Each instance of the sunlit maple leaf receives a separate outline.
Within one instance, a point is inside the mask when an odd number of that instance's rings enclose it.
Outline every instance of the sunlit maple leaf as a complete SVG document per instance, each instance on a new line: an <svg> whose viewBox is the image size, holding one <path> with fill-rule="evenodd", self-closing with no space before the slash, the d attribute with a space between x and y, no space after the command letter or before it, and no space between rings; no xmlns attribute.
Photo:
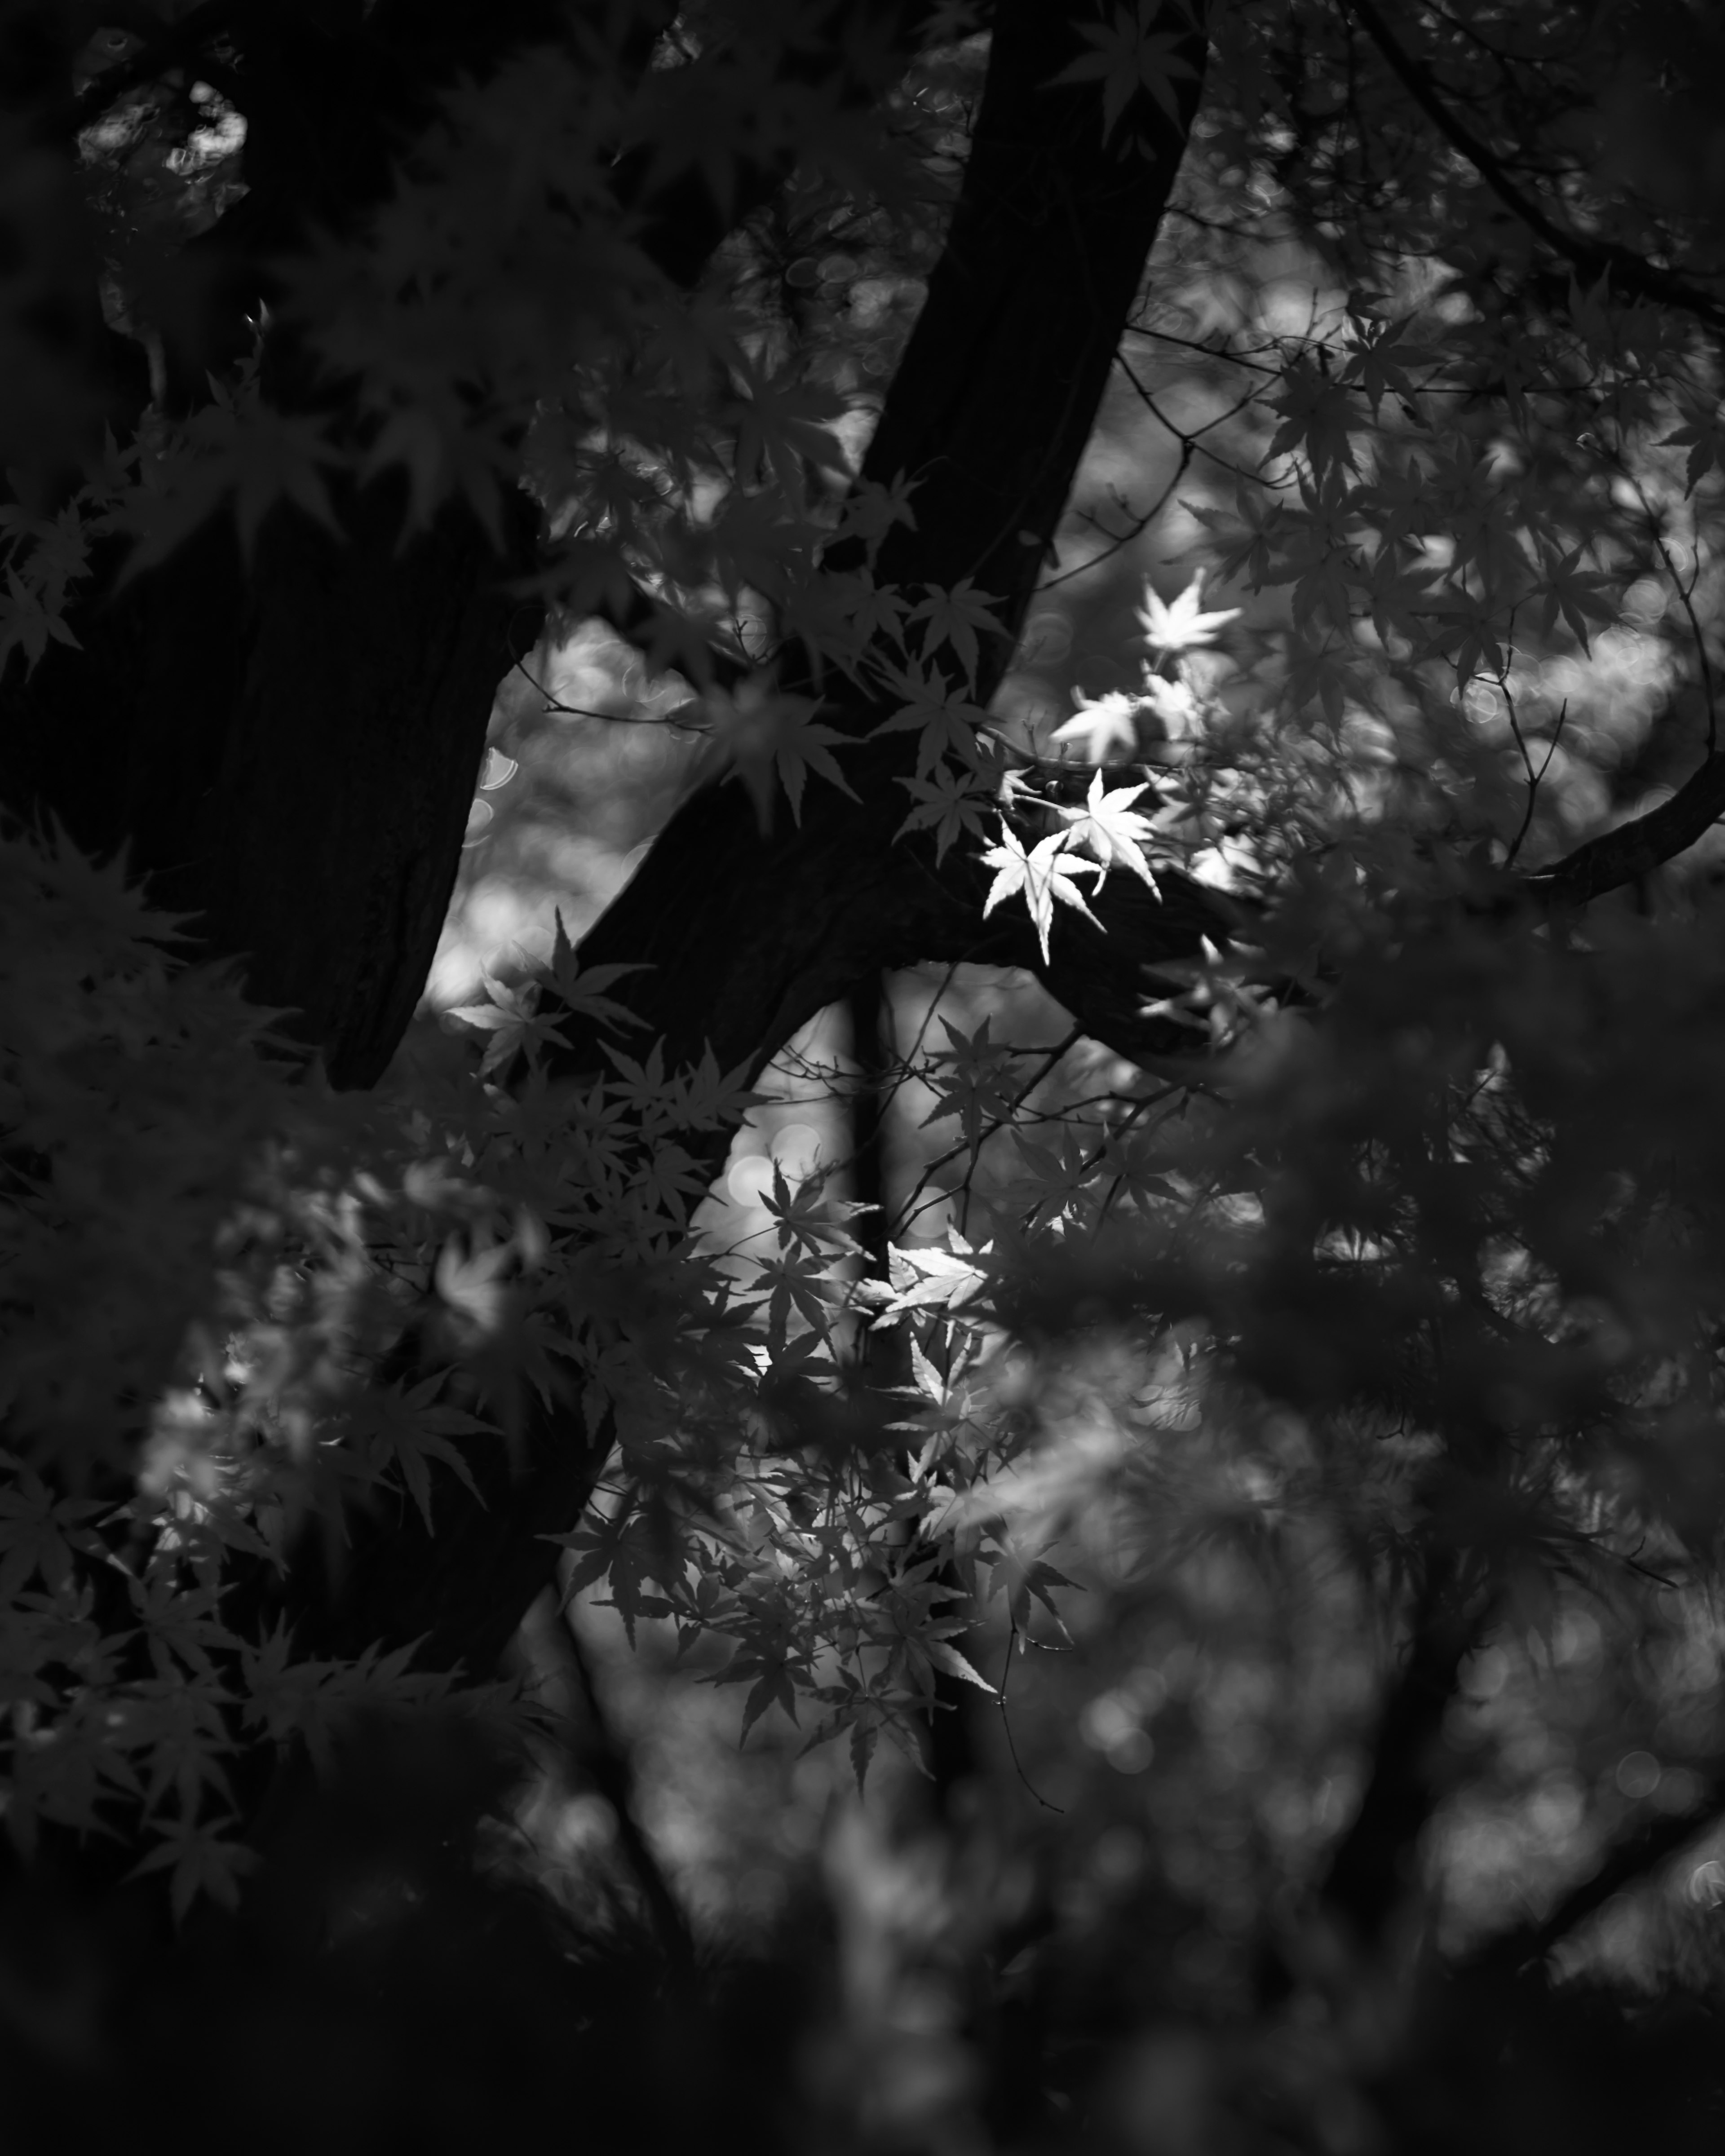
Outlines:
<svg viewBox="0 0 1725 2156"><path fill-rule="evenodd" d="M1110 691L1094 701L1083 701L1081 691L1074 691L1078 714L1054 731L1051 737L1055 743L1082 743L1081 754L1084 762L1101 764L1117 745L1131 755L1137 747L1137 716L1143 700L1124 691Z"/></svg>
<svg viewBox="0 0 1725 2156"><path fill-rule="evenodd" d="M1086 848L1100 865L1104 879L1108 867L1122 865L1142 879L1159 898L1159 888L1143 850L1153 834L1152 822L1132 806L1149 788L1143 783L1103 793L1103 774L1099 768L1093 775L1086 802L1081 808L1060 807L1058 813L1069 827L1065 834L1071 844Z"/></svg>
<svg viewBox="0 0 1725 2156"><path fill-rule="evenodd" d="M1165 603L1147 582L1145 608L1137 610L1137 618L1145 630L1145 642L1158 654L1179 653L1213 644L1216 630L1239 615L1240 608L1230 608L1204 613L1199 608L1205 571L1201 567L1196 570L1190 583L1173 602Z"/></svg>
<svg viewBox="0 0 1725 2156"><path fill-rule="evenodd" d="M1027 851L1014 830L1003 820L1003 843L988 850L983 860L998 871L983 909L985 916L1006 898L1022 893L1036 931L1045 964L1050 959L1050 932L1055 901L1072 906L1100 928L1075 880L1080 875L1101 875L1100 865L1065 852L1069 834L1064 830L1053 834Z"/></svg>

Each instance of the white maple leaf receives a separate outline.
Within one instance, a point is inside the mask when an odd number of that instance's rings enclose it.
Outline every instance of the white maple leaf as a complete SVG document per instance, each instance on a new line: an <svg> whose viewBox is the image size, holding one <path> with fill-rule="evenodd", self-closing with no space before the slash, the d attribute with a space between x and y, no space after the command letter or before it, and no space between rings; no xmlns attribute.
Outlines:
<svg viewBox="0 0 1725 2156"><path fill-rule="evenodd" d="M1241 613L1240 608L1201 613L1200 598L1206 571L1199 567L1188 587L1170 603L1164 603L1147 581L1145 608L1137 610L1137 618L1145 630L1145 642L1158 654L1179 653L1212 644L1216 630Z"/></svg>
<svg viewBox="0 0 1725 2156"><path fill-rule="evenodd" d="M1102 875L1100 865L1066 852L1069 834L1063 830L1051 834L1027 851L1015 832L1003 820L1003 844L992 847L983 856L984 865L998 870L983 911L988 916L1002 901L1021 892L1037 932L1045 963L1050 963L1050 933L1055 901L1076 908L1100 929L1102 926L1091 911L1075 880L1080 874Z"/></svg>
<svg viewBox="0 0 1725 2156"><path fill-rule="evenodd" d="M1199 719L1199 701L1190 684L1183 680L1170 680L1147 671L1144 691L1139 699L1140 705L1152 710L1163 726L1169 740L1180 740L1194 731Z"/></svg>
<svg viewBox="0 0 1725 2156"><path fill-rule="evenodd" d="M1053 731L1052 739L1056 742L1082 742L1081 758L1087 762L1102 763L1117 743L1132 753L1137 747L1136 715L1143 700L1124 691L1111 691L1092 702L1083 701L1081 691L1073 691L1078 715Z"/></svg>
<svg viewBox="0 0 1725 2156"><path fill-rule="evenodd" d="M1132 805L1148 789L1146 783L1102 792L1103 774L1099 768L1094 774L1085 803L1080 807L1060 807L1058 813L1069 827L1065 835L1074 844L1085 848L1100 865L1103 880L1109 867L1122 865L1140 877L1159 899L1160 891L1143 849L1154 830L1151 821Z"/></svg>

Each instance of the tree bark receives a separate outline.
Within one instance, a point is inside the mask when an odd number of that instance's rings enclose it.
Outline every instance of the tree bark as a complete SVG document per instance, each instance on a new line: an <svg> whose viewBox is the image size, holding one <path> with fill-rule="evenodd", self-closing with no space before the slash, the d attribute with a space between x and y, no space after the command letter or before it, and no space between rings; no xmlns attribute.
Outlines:
<svg viewBox="0 0 1725 2156"><path fill-rule="evenodd" d="M507 590L536 566L538 512L524 493L507 506L500 547L463 501L451 501L403 548L398 485L337 490L339 539L285 505L265 516L248 568L225 511L157 568L120 588L121 548L110 547L94 598L76 612L81 651L54 645L28 681L13 675L0 726L0 803L29 822L54 816L82 846L105 857L123 845L162 904L187 913L206 952L243 957L248 993L288 1013L284 1029L320 1054L338 1086L375 1083L410 1020L445 916L497 682L538 634L542 611ZM249 347L251 316L276 290L269 264L317 226L351 230L392 185L393 159L459 74L482 79L515 52L567 28L562 0L504 0L482 9L450 0L260 1L232 17L213 10L211 27L238 43L239 62L222 77L248 121L244 198L185 253L186 305L169 352L169 381L182 409L202 391L205 368L229 365ZM691 173L645 200L641 159L614 167L614 191L645 216L645 250L674 280L691 285L726 230L783 184L783 162L746 166L727 218ZM855 103L877 96L916 50L927 0L882 0L875 44L786 52L786 76L813 81L855 64L840 89ZM333 413L357 440L337 391L314 379L279 329L265 341L264 381L278 407ZM641 69L676 10L667 0L641 0L627 13L624 64ZM135 423L144 396L135 382L131 408L111 416Z"/></svg>
<svg viewBox="0 0 1725 2156"><path fill-rule="evenodd" d="M1200 86L1204 40L1189 36L1178 126L1141 97L1127 116L1156 144L1148 159L1105 148L1092 89L1046 85L1076 51L1076 0L1000 0L980 116L950 236L864 467L866 480L921 475L915 530L896 526L880 548L880 581L950 587L968 576L995 597L1004 634L986 647L975 697L984 704L999 681L1069 491L1175 177ZM722 1066L757 1071L805 1021L870 973L933 958L1031 967L1086 1030L1135 1056L1176 1053L1186 1045L1178 1028L1143 1016L1145 968L1229 933L1225 905L1181 877L1165 878L1161 903L1125 876L1110 879L1111 932L1063 917L1045 965L1021 907L983 921L984 871L955 848L941 864L926 839L894 843L907 800L896 780L914 767L914 742L906 735L866 738L880 711L849 684L840 684L821 716L857 742L844 762L858 799L814 782L797 824L782 810L765 838L742 788L709 785L680 808L629 886L583 943L583 963L640 965L616 991L664 1045L666 1067L696 1063L709 1045ZM485 1504L445 1502L434 1537L410 1511L361 1535L345 1575L299 1611L302 1645L317 1653L354 1653L375 1640L419 1640L422 1664L480 1674L495 1665L526 1608L553 1577L557 1549L542 1538L574 1523L603 1466L610 1435L562 1406L533 1411L513 1471L496 1447L470 1455ZM596 1040L573 1026L562 1076L603 1070Z"/></svg>
<svg viewBox="0 0 1725 2156"><path fill-rule="evenodd" d="M248 573L224 516L123 590L109 584L77 622L84 651L53 650L18 690L0 739L0 796L16 813L53 813L95 851L126 844L162 901L193 913L206 951L243 956L249 993L294 1013L288 1024L342 1085L375 1080L410 1015L444 917L495 688L511 651L509 580L532 555L525 496L499 555L465 507L453 505L399 552L398 503L377 484L340 497L340 542L285 506L265 518ZM950 236L865 464L866 479L916 478L915 529L896 526L880 547L877 578L911 588L973 580L994 599L1001 634L988 642L974 697L984 706L999 682L1068 495L1183 151L1206 56L1201 30L1184 36L1176 120L1140 93L1108 144L1095 85L1050 85L1080 51L1085 0L1001 0L979 116ZM782 813L764 841L741 788L709 786L681 808L583 954L639 964L626 996L675 1065L712 1048L725 1065L758 1070L807 1019L869 973L929 958L1033 965L1085 1028L1135 1055L1183 1046L1176 1029L1142 1018L1144 965L1227 932L1220 903L1172 876L1160 905L1122 876L1109 881L1111 934L1063 918L1045 966L1020 908L983 920L983 872L956 848L942 864L927 842L895 844L915 742L870 737L880 711L844 684L822 716L854 740L845 766L859 801L816 782L798 826ZM481 75L556 24L553 0L504 0L484 11L442 0L267 0L221 23L239 50L232 93L248 116L247 195L199 245L205 303L169 368L182 394L202 362L232 356L278 254L316 223L351 228L390 183L392 147L423 124L457 72ZM418 1638L428 1665L491 1668L555 1563L547 1535L572 1525L588 1496L610 1436L563 1409L537 1417L517 1466L475 1452L485 1507L446 1500L434 1540L415 1517L357 1523L352 1559L337 1581L308 1563L295 1589L304 1649L329 1654ZM690 192L650 204L649 243L669 273L692 279L725 228L710 202ZM916 49L927 0L881 0L874 54L846 94L874 98ZM308 403L333 393L265 345L278 399ZM746 175L734 212L743 216L784 177L768 167ZM634 10L641 65L669 6ZM601 1066L591 1038L576 1042L570 1071ZM643 176L624 159L614 182L626 198ZM532 641L534 618L516 623L515 649ZM824 64L808 52L787 55L788 70Z"/></svg>

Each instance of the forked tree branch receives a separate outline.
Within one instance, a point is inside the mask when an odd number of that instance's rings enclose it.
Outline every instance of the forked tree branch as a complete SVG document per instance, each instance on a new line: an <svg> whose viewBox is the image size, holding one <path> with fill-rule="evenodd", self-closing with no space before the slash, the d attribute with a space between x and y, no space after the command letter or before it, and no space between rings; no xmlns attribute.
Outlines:
<svg viewBox="0 0 1725 2156"><path fill-rule="evenodd" d="M995 598L1003 634L988 641L975 699L984 705L1000 679L1071 485L1183 152L1208 49L1201 30L1186 35L1177 122L1142 95L1128 116L1154 155L1105 143L1094 89L1049 84L1076 54L1085 0L1000 0L979 114L948 240L865 462L865 478L919 477L916 528L894 527L875 567L880 582L950 588L968 576ZM1186 1048L1180 1029L1143 1017L1143 967L1227 935L1224 906L1183 879L1168 878L1162 904L1111 877L1112 935L1062 920L1045 968L1026 921L983 921L981 865L895 838L910 802L897 781L914 770L914 741L872 736L881 711L858 691L828 716L855 742L843 760L857 800L825 784L811 787L798 825L783 811L765 834L739 786L707 786L675 814L636 875L582 944L583 963L639 965L619 990L671 1066L696 1064L709 1045L722 1067L758 1069L812 1016L870 973L938 957L1034 965L1086 1030L1137 1056ZM563 1407L531 1409L516 1472L498 1447L470 1455L485 1503L451 1505L433 1539L413 1512L357 1534L344 1578L304 1584L299 1638L305 1651L351 1655L375 1640L420 1640L425 1665L482 1673L495 1665L526 1607L552 1577L557 1551L543 1537L572 1525L603 1465L610 1432ZM597 1040L573 1027L563 1075L604 1069Z"/></svg>

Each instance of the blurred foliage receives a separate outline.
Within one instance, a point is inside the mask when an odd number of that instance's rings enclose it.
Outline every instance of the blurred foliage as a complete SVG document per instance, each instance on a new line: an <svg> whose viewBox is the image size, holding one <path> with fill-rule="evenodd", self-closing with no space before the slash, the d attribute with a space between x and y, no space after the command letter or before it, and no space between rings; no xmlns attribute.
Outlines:
<svg viewBox="0 0 1725 2156"><path fill-rule="evenodd" d="M685 790L739 769L768 798L800 768L795 713L768 754L712 676L800 635L860 666L866 641L823 613L819 547L882 506L845 490L938 251L987 44L967 18L863 136L831 115L795 182L748 219L686 315L642 274L593 170L617 123L603 74L525 66L452 100L449 139L357 241L333 237L294 265L288 300L373 393L380 461L409 475L421 509L514 483L509 443L531 422L534 482L563 552L548 574L557 613L504 683L428 1006L387 1084L360 1102L331 1097L230 980L177 957L121 868L18 834L1 846L8 2117L18 2146L95 2138L141 2089L190 2145L243 2131L265 2148L468 2146L526 2134L798 2150L1472 2151L1719 2146L1722 1907L1718 1101L1725 1084L1712 835L1584 911L1540 904L1522 870L1667 796L1712 751L1718 634L1719 398L1714 315L1656 288L1717 280L1718 149L1704 111L1717 35L1697 8L1394 11L1396 36L1515 182L1555 203L1602 275L1538 249L1475 160L1430 123L1355 13L1307 3L1218 10L1205 100L1142 302L1015 665L966 746L937 711L911 821L1000 870L1059 952L1057 900L1189 871L1239 908L1229 948L1148 984L1192 1052L1138 1065L1077 1034L1043 988L998 969L901 975L880 1031L830 1014L757 1082L665 1069L579 933L615 894ZM464 1502L465 1446L511 1443L530 1389L613 1421L593 1504L561 1537L567 1612L542 1604L507 1682L454 1688L407 1653L319 1661L223 1598L246 1559L282 1571L355 1517L439 1516ZM272 430L254 371L174 440L161 416L54 516L8 511L6 638L27 664L64 628L92 532L162 552L211 512L314 511L341 449ZM232 182L227 105L209 85L143 85L85 140L114 327L152 335L163 231L196 232ZM583 247L536 274L490 193L509 134L541 130ZM682 146L704 8L629 126ZM620 574L658 603L643 655L591 613ZM605 1074L557 1075L558 1028L608 1039ZM271 1752L259 1861L245 1762ZM401 256L436 259L413 306L391 281ZM920 655L966 640L939 594ZM124 1853L93 1887L77 1851L110 1836ZM434 1375L411 1386L403 1339L433 1344Z"/></svg>

